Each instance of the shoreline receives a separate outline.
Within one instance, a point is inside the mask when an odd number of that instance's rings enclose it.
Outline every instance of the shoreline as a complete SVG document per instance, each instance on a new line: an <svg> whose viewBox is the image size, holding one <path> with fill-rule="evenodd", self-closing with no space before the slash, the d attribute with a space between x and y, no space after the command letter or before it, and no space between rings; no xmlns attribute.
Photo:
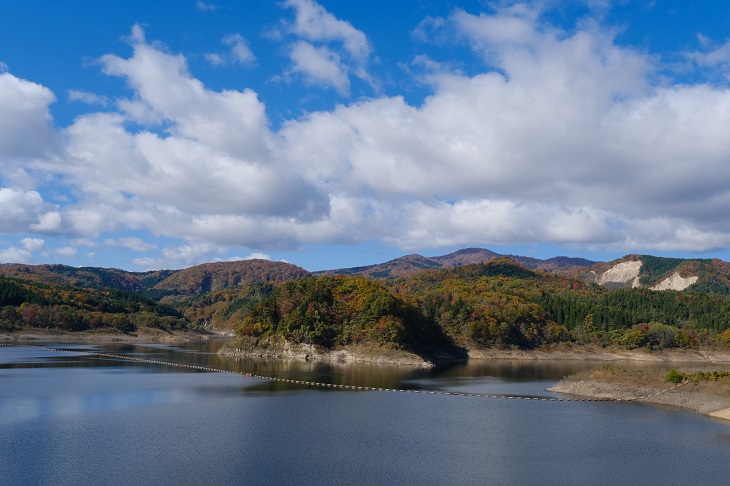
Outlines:
<svg viewBox="0 0 730 486"><path fill-rule="evenodd" d="M342 346L331 350L318 348L312 345L304 344L293 344L286 341L267 342L266 345L251 345L235 340L231 340L219 350L217 354L224 357L243 357L261 359L290 360L296 360L322 362L334 362L345 363L352 362L423 367L426 368L435 366L433 362L417 354L404 350L399 350L380 348L368 345L356 345Z"/></svg>
<svg viewBox="0 0 730 486"><path fill-rule="evenodd" d="M574 347L557 346L531 350L509 349L490 349L468 350L469 359L508 359L531 360L568 360L616 362L621 361L635 361L651 363L683 363L730 364L730 350L719 350L709 349L697 350L675 349L655 351L641 349L629 350L616 348Z"/></svg>
<svg viewBox="0 0 730 486"><path fill-rule="evenodd" d="M667 406L691 411L730 422L730 380L709 381L687 380L677 384L666 381L663 369L630 369L612 364L607 364L597 369L566 377L548 390L549 391L583 397L636 402L662 406ZM714 363L684 362L685 366L682 370L696 371L707 370L707 364L728 364L724 361Z"/></svg>
<svg viewBox="0 0 730 486"><path fill-rule="evenodd" d="M100 332L79 332L36 330L6 331L0 332L0 342L9 343L18 343L60 340L66 342L103 343L109 342L152 343L166 343L185 342L198 340L221 339L226 336L212 333L206 334L184 331L167 331L149 328L134 333Z"/></svg>
<svg viewBox="0 0 730 486"><path fill-rule="evenodd" d="M691 381L675 384L666 381L665 376L668 366L681 367L683 371L707 370L709 365L723 366L730 371L730 350L670 350L656 351L563 346L530 350L508 349L484 349L468 351L468 360L589 361L604 363L600 368L563 378L547 391L584 397L637 402L689 410L730 423L730 378L724 384ZM263 359L294 360L347 363L353 362L427 368L436 366L439 361L464 361L446 357L435 362L409 351L379 348L371 345L346 346L331 350L322 350L310 345L293 345L287 342L243 347L227 333L198 333L182 331L165 331L158 329L144 329L138 332L127 334L112 332L74 332L35 330L0 332L0 343L29 344L51 341L86 343L178 343L212 339L228 341L217 353L223 357L245 357ZM660 368L623 368L620 362L631 362L668 365Z"/></svg>
<svg viewBox="0 0 730 486"><path fill-rule="evenodd" d="M474 360L534 360L618 362L623 361L676 364L730 364L730 350L706 349L672 349L657 351L642 349L631 350L588 346L552 346L528 350L492 348L480 349L467 349L464 358L436 352L427 357L405 350L395 350L369 345L356 345L344 346L331 350L322 350L306 344L293 345L287 342L267 342L262 345L241 343L229 332L208 331L204 333L185 331L167 331L155 328L145 328L129 334L114 331L78 332L28 329L8 331L0 331L0 342L31 342L56 340L86 342L145 342L166 343L214 339L227 341L227 346L220 350L220 355L277 359L295 359L333 361L357 361L429 366L439 362Z"/></svg>

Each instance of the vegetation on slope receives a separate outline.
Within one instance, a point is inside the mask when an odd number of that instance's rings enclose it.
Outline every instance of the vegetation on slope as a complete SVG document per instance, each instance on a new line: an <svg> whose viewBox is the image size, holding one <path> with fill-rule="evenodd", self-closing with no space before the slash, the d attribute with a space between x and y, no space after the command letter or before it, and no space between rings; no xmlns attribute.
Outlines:
<svg viewBox="0 0 730 486"><path fill-rule="evenodd" d="M720 295L638 289L611 290L574 279L533 272L504 259L497 259L482 265L468 266L455 270L425 273L414 277L390 282L391 288L399 295L409 296L427 320L435 322L458 344L466 347L515 346L530 348L557 342L656 348L711 346L723 346L730 340L730 299Z"/></svg>
<svg viewBox="0 0 730 486"><path fill-rule="evenodd" d="M75 267L57 264L49 265L3 264L0 267L0 276L10 277L18 279L57 285L67 285L80 288L115 289L143 292L151 288L168 277L176 271L166 270L143 272L130 272L122 270L93 267Z"/></svg>
<svg viewBox="0 0 730 486"><path fill-rule="evenodd" d="M106 290L80 289L65 285L51 285L30 281L0 277L0 329L11 330L24 328L53 329L68 331L82 331L104 329L128 333L143 327L157 328L167 330L190 329L188 322L176 309L159 303L139 293L115 289Z"/></svg>
<svg viewBox="0 0 730 486"><path fill-rule="evenodd" d="M308 276L309 272L297 266L284 262L276 262L258 259L238 261L211 263L198 265L190 268L178 271L163 281L154 286L155 290L164 291L176 295L192 295L225 289L260 282L283 282Z"/></svg>
<svg viewBox="0 0 730 486"><path fill-rule="evenodd" d="M355 276L331 275L313 277L299 267L279 262L250 261L203 265L175 273L160 283L154 279L156 289L141 289L148 294L117 289L87 289L0 277L0 326L5 328L32 327L87 330L105 327L128 332L144 325L171 329L207 327L236 330L239 336L253 341L273 338L329 348L358 343L408 350L454 346L470 349L493 347L533 348L558 343L569 343L656 349L671 348L721 347L730 345L730 296L714 293L654 291L645 288L613 290L587 283L578 278L533 271L501 256L482 264L464 265L455 268L423 270L417 274L377 281ZM652 263L653 272L673 271L688 264L704 270L717 263L661 261Z"/></svg>
<svg viewBox="0 0 730 486"><path fill-rule="evenodd" d="M294 343L312 344L327 348L352 344L375 344L394 349L412 349L432 345L442 339L438 328L427 323L416 309L405 300L397 297L381 284L361 277L341 276L321 276L301 279L288 282L275 288L271 294L257 302L241 306L231 313L231 318L237 322L236 331L242 337L278 337Z"/></svg>

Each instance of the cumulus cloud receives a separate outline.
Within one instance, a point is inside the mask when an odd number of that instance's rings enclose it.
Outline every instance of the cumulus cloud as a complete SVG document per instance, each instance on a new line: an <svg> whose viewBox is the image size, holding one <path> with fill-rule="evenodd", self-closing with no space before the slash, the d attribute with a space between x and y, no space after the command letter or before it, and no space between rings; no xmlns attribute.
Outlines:
<svg viewBox="0 0 730 486"><path fill-rule="evenodd" d="M319 85L335 88L341 95L346 96L349 92L350 81L349 80L346 67L342 64L338 55L325 47L318 48L307 42L301 41L294 44L291 49L291 58L293 63L292 71L303 74L305 81L309 84Z"/></svg>
<svg viewBox="0 0 730 486"><path fill-rule="evenodd" d="M60 225L51 223L57 213L54 206L45 202L39 192L33 190L29 191L18 188L1 187L0 192L0 232L7 233L16 233L33 229L43 232L58 230Z"/></svg>
<svg viewBox="0 0 730 486"><path fill-rule="evenodd" d="M338 19L313 0L288 0L283 3L285 7L294 9L296 13L295 22L288 26L288 31L301 39L291 44L289 51L292 67L288 74L301 74L306 84L334 88L341 96L348 96L350 83L349 76L354 75L375 87L377 83L368 72L366 67L371 51L371 46L365 34L361 31L356 29L348 22Z"/></svg>
<svg viewBox="0 0 730 486"><path fill-rule="evenodd" d="M253 53L249 47L248 42L244 37L239 34L232 34L224 37L222 43L230 49L225 53L207 53L203 56L213 66L218 67L231 64L249 66L254 64L256 59Z"/></svg>
<svg viewBox="0 0 730 486"><path fill-rule="evenodd" d="M605 245L635 245L636 230L661 215L670 228L695 227L695 237L689 238L687 233L661 231L658 239L640 238L645 248L684 249L703 240L715 246L730 241L721 209L728 199L728 172L722 169L730 148L722 132L730 126L729 91L708 85L656 88L649 83L653 60L639 53L616 45L611 34L588 22L571 33L541 24L536 13L518 6L479 16L460 11L445 19L431 19L431 25L457 32L485 62L485 72L472 76L437 71L431 78L435 92L419 107L410 106L401 98L380 98L314 114L286 125L282 132L292 156L307 161L307 175L314 180L339 181L332 187L349 196L372 194L400 211L394 215L366 198L360 204L372 208L370 219L397 231L380 236L402 247L488 242L572 241ZM721 226L723 236L710 234Z"/></svg>
<svg viewBox="0 0 730 486"><path fill-rule="evenodd" d="M32 255L28 250L20 248L13 246L4 249L0 249L0 263L32 263Z"/></svg>
<svg viewBox="0 0 730 486"><path fill-rule="evenodd" d="M69 211L69 219L80 234L97 234L136 220L138 225L153 224L155 232L166 227L177 236L183 235L173 229L177 226L184 227L197 218L206 218L232 214L244 214L255 217L284 217L293 221L323 218L328 212L328 199L314 184L307 183L277 157L276 135L270 132L263 105L252 90L212 92L189 73L185 59L179 55L168 54L145 42L142 29L136 26L131 37L135 54L127 59L108 54L101 59L104 73L125 78L136 95L119 104L121 113L96 113L80 116L66 131L69 162L66 173L87 196L88 205ZM129 120L150 128L133 133L125 127ZM237 238L244 241L249 237L241 232ZM158 225L157 220L166 220L171 224Z"/></svg>
<svg viewBox="0 0 730 486"><path fill-rule="evenodd" d="M185 57L146 41L143 28L134 25L129 41L133 51L128 58L109 53L99 60L103 74L122 78L134 94L118 101L109 111L81 115L59 133L53 130L48 109L55 96L46 88L3 72L0 76L0 121L14 118L24 130L17 141L0 130L0 155L4 160L32 159L31 169L66 183L75 200L58 205L46 203L37 188L0 187L0 232L16 234L66 234L74 237L105 238L106 245L156 254L133 261L142 268L178 268L225 257L230 248L246 247L260 257L312 243L355 243L377 240L409 250L446 246L551 242L621 250L703 251L730 247L730 222L725 215L730 202L730 136L730 92L724 85L655 83L658 61L648 54L618 45L610 29L586 20L568 32L546 23L538 10L515 4L479 14L459 10L420 26L433 34L422 37L466 46L482 68L467 76L447 61L422 57L413 62L427 70L432 93L416 106L398 95L364 99L286 121L274 132L263 103L252 89L214 91L191 73ZM292 71L307 82L347 93L353 69L372 53L366 36L310 0L290 0L284 4L296 11L296 20L289 28ZM2 251L3 258L28 261L43 246L41 238L29 238ZM138 230L181 242L161 249L140 239L115 236L115 232ZM721 45L694 59L698 66L721 66L725 55ZM38 149L34 140L56 143L51 155Z"/></svg>
<svg viewBox="0 0 730 486"><path fill-rule="evenodd" d="M0 249L0 263L33 263L33 253L44 248L45 242L43 239L35 238L24 238L20 240L20 247L12 246Z"/></svg>
<svg viewBox="0 0 730 486"><path fill-rule="evenodd" d="M0 152L6 165L12 160L20 159L26 161L30 158L41 158L47 156L59 148L60 140L52 126L49 105L55 101L55 96L49 89L38 84L18 78L0 68Z"/></svg>
<svg viewBox="0 0 730 486"><path fill-rule="evenodd" d="M338 19L315 1L311 0L286 0L283 5L296 10L296 19L291 29L293 33L305 39L322 42L338 41L342 43L346 52L355 59L362 62L366 60L372 50L365 34L361 31L356 29L348 22Z"/></svg>
<svg viewBox="0 0 730 486"><path fill-rule="evenodd" d="M30 252L34 252L42 249L45 245L45 240L38 238L32 238L28 237L24 238L20 241L24 249Z"/></svg>
<svg viewBox="0 0 730 486"><path fill-rule="evenodd" d="M134 259L133 262L140 267L151 270L167 268L184 268L210 261L216 258L211 256L222 251L222 248L208 243L194 243L171 247L166 247L162 249L161 254L159 258L142 258Z"/></svg>

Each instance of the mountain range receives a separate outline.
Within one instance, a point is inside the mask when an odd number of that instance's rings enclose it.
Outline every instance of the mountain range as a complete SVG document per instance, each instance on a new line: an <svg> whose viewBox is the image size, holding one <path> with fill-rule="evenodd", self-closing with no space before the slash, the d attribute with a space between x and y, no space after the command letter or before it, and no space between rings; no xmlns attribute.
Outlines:
<svg viewBox="0 0 730 486"><path fill-rule="evenodd" d="M610 262L597 262L585 259L562 256L544 259L515 255L505 255L481 248L465 248L443 256L426 257L416 254L410 254L382 263L366 266L311 272L290 263L257 259L225 262L207 263L179 270L162 270L143 272L132 272L118 269L93 267L74 267L56 264L35 265L23 264L0 264L0 275L54 285L64 284L79 288L114 289L147 293L157 297L168 295L184 296L210 292L252 283L279 283L314 275L339 275L360 276L374 280L382 280L412 276L428 270L442 270L483 263L499 258L508 258L527 269L553 274L559 274L610 288L647 287L656 290L690 290L696 292L730 294L730 263L717 259L687 259L659 257L648 255L628 255Z"/></svg>

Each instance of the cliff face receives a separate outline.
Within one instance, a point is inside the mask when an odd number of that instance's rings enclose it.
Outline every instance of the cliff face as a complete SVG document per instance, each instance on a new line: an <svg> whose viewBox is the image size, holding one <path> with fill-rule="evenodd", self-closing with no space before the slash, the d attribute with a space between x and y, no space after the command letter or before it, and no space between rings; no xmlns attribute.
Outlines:
<svg viewBox="0 0 730 486"><path fill-rule="evenodd" d="M621 259L594 265L587 270L574 269L573 274L588 282L615 289L620 288L632 288L643 287L658 291L669 290L679 291L690 290L697 292L710 292L722 294L730 294L730 272L726 263L718 260L665 258L646 255L628 255Z"/></svg>
<svg viewBox="0 0 730 486"><path fill-rule="evenodd" d="M670 276L663 280L658 284L650 288L653 290L675 290L679 291L684 290L698 281L699 277L697 276L682 277L677 271Z"/></svg>
<svg viewBox="0 0 730 486"><path fill-rule="evenodd" d="M596 276L595 282L600 285L615 284L622 284L626 286L636 287L640 287L639 279L639 275L642 265L642 261L629 261L616 264L604 272Z"/></svg>

